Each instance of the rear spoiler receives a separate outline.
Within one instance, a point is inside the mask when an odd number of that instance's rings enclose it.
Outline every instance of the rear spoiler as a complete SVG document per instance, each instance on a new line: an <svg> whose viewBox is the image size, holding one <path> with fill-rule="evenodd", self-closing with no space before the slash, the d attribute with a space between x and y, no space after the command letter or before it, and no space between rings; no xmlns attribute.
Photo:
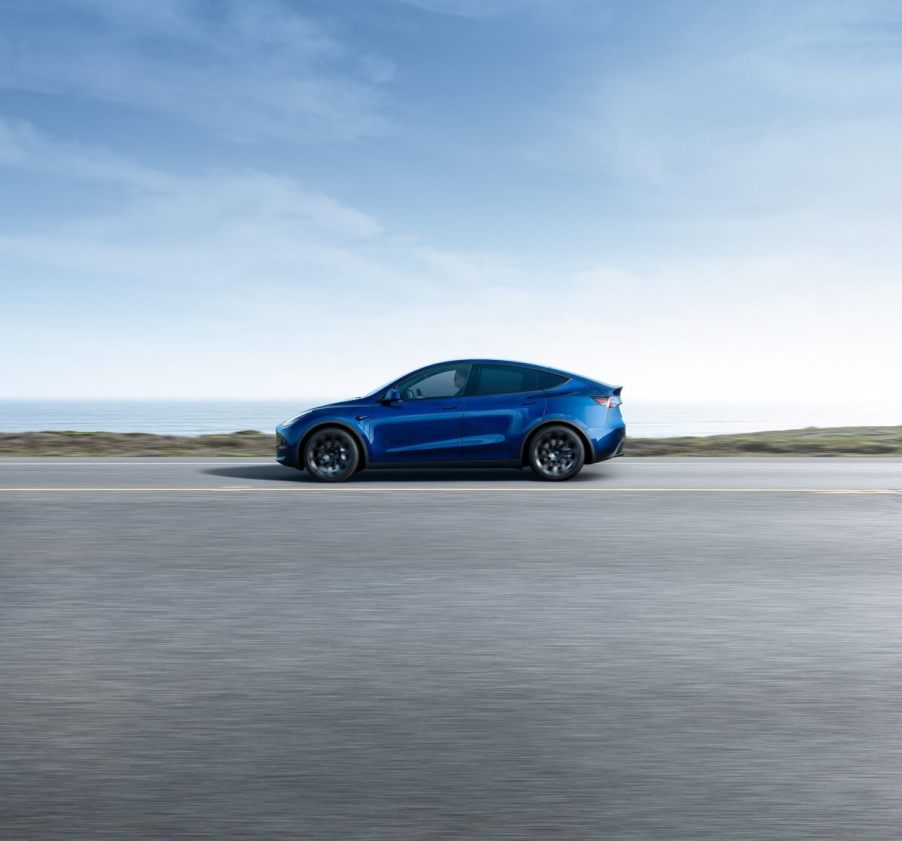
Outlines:
<svg viewBox="0 0 902 841"><path fill-rule="evenodd" d="M597 385L603 394L615 396L620 398L623 386L612 386L599 381L595 381L594 385Z"/></svg>

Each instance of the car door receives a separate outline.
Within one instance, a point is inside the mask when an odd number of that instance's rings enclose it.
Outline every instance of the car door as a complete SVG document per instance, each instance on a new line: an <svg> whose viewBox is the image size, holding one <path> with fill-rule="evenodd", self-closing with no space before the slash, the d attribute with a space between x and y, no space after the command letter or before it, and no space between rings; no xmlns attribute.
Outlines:
<svg viewBox="0 0 902 841"><path fill-rule="evenodd" d="M485 461L519 459L521 444L525 433L544 415L546 403L545 393L537 389L538 371L530 367L495 363L482 363L477 365L470 386L463 419L462 444L463 459Z"/></svg>
<svg viewBox="0 0 902 841"><path fill-rule="evenodd" d="M377 463L395 463L455 461L461 459L461 434L467 382L472 366L468 364L449 364L421 371L396 384L402 399L393 402L377 404L369 419L373 461Z"/></svg>

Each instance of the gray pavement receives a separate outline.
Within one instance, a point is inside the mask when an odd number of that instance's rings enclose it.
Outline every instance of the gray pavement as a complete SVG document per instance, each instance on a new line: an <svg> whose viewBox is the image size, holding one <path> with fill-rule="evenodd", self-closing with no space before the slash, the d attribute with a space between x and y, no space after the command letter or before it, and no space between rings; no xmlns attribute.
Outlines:
<svg viewBox="0 0 902 841"><path fill-rule="evenodd" d="M586 467L574 481L556 484L537 481L528 470L493 469L409 470L367 470L342 485L326 487L310 480L306 473L263 459L89 458L0 458L0 488L177 488L181 490L250 488L259 490L282 491L301 488L319 493L359 489L369 485L383 489L418 487L458 492L472 487L509 486L534 491L617 490L634 488L748 490L843 489L902 490L902 459L840 458L622 458Z"/></svg>
<svg viewBox="0 0 902 841"><path fill-rule="evenodd" d="M515 471L363 474L355 483L326 488L278 465L240 460L0 460L0 838L21 839L898 839L902 816L902 461L858 459L623 459L590 468L574 483L547 486Z"/></svg>

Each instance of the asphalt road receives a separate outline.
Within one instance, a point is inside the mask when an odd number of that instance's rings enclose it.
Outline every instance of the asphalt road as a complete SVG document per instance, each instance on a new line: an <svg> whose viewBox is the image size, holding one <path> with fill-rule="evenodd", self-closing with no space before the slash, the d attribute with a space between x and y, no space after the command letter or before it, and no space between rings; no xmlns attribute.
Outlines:
<svg viewBox="0 0 902 841"><path fill-rule="evenodd" d="M244 460L0 460L0 839L599 839L898 839L902 833L902 460L626 459L589 468L578 481L556 487L514 472L369 474L340 487L322 487L278 465Z"/></svg>

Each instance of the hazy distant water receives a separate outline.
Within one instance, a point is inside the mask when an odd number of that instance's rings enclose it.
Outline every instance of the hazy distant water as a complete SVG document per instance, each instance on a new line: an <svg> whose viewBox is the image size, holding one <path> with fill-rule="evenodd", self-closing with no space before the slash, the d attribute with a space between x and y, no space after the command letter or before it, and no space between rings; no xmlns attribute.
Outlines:
<svg viewBox="0 0 902 841"><path fill-rule="evenodd" d="M227 432L249 429L271 431L277 424L307 408L327 401L298 399L273 401L196 401L0 400L0 432L46 430L106 431L190 435ZM890 407L876 407L852 402L815 405L752 405L660 403L626 400L623 410L630 434L636 436L707 435L773 429L871 424L902 424L902 412Z"/></svg>
<svg viewBox="0 0 902 841"><path fill-rule="evenodd" d="M0 431L64 430L130 432L147 432L161 434L192 435L229 432L251 429L270 431L279 423L322 401L243 401L207 400L189 401L149 400L145 401L65 400L0 400Z"/></svg>

